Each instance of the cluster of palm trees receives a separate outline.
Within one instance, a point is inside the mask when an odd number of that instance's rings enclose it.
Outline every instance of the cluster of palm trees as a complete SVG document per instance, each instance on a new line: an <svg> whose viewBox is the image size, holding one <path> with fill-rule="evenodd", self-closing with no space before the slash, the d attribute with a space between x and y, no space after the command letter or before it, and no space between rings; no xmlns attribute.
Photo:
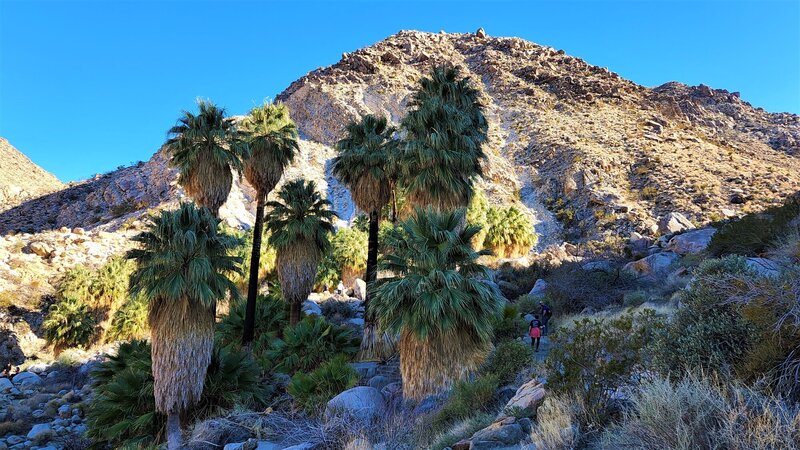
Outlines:
<svg viewBox="0 0 800 450"><path fill-rule="evenodd" d="M473 250L470 244L479 229L466 226L464 211L473 194L475 179L481 175L482 146L487 138L487 124L475 88L452 67L436 67L421 81L398 131L386 119L369 115L346 126L346 137L337 143L338 155L333 162L333 174L350 189L356 205L370 216L366 271L367 295L362 358L382 355L392 340L389 333L400 336L401 368L406 396L418 399L442 389L476 366L491 337L490 320L500 305L500 296L485 280L485 269L475 261L485 252ZM290 304L290 325L300 321L301 306L312 290L320 260L329 248L335 214L313 183L301 179L285 183L272 202L266 200L299 150L297 129L284 105L269 103L253 108L244 119L227 118L224 110L207 101L198 101L198 114L185 111L165 142L185 193L194 201L152 218L148 229L134 239L141 245L128 255L138 262L131 289L148 297L156 409L167 415L169 449L181 446L180 416L199 399L212 350L217 301L239 297L229 275L240 270L240 258L231 255L238 240L219 231L219 211L227 199L235 174L243 174L257 192L254 234L242 342L245 347L253 343L260 249L265 221L271 246L277 250L277 273L283 298ZM403 220L389 242L387 256L378 262L379 223L382 209L391 202L394 220L397 214L396 199L402 193L406 204L398 213ZM378 267L392 275L377 281Z"/></svg>

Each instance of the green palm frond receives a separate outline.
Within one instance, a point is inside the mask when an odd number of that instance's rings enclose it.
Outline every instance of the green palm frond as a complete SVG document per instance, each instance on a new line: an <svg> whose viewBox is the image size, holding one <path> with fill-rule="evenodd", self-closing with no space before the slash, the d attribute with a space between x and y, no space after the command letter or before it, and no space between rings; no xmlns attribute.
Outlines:
<svg viewBox="0 0 800 450"><path fill-rule="evenodd" d="M300 179L285 184L278 193L279 200L269 202L265 205L271 209L266 217L266 227L271 234L268 241L278 252L300 243L311 243L321 252L326 252L330 246L329 235L334 231L333 220L337 217L335 212L330 209L330 202L322 197L313 181L307 181Z"/></svg>
<svg viewBox="0 0 800 450"><path fill-rule="evenodd" d="M297 127L290 117L288 109L285 105L266 102L262 105L252 109L242 122L241 127L246 134L246 139L250 149L250 156L244 160L244 172L247 179L260 193L266 194L274 189L281 177L285 169L294 159L295 155L299 152L298 133Z"/></svg>
<svg viewBox="0 0 800 450"><path fill-rule="evenodd" d="M487 343L492 335L492 319L497 313L502 301L500 294L487 280L487 269L476 261L488 251L474 251L470 243L481 227L471 226L463 227L465 213L463 208L452 212L440 213L430 208L425 210L417 209L414 216L401 223L399 233L395 233L387 244L388 249L379 266L395 275L384 280L373 290L373 308L382 326L390 331L399 332L404 330L412 333L419 339L434 339L456 330L472 335L476 343Z"/></svg>
<svg viewBox="0 0 800 450"><path fill-rule="evenodd" d="M182 302L190 299L208 307L229 293L234 297L238 296L238 290L227 274L239 273L241 258L232 255L231 250L242 243L235 237L218 232L219 221L206 208L198 208L190 203L182 203L178 209L173 211L162 211L160 215L151 218L147 229L132 239L140 244L140 248L129 251L126 257L137 260L138 266L132 277L132 290L134 294L141 293L151 300L151 310L157 306L153 302Z"/></svg>
<svg viewBox="0 0 800 450"><path fill-rule="evenodd" d="M450 67L438 66L433 69L429 76L422 79L409 104L410 110L402 122L402 127L406 132L405 144L398 157L399 182L406 191L409 201L416 206L433 206L437 209L447 209L458 206L466 206L472 194L474 178L482 176L481 161L486 158L482 148L487 139L488 126L479 99L479 94L466 77L461 79L457 69Z"/></svg>
<svg viewBox="0 0 800 450"><path fill-rule="evenodd" d="M336 146L339 153L332 161L332 173L341 182L348 187L357 206L365 212L370 212L379 209L389 201L390 194L391 172L391 160L396 152L396 145L391 136L396 132L394 127L389 126L386 118L367 115L358 122L351 122L346 126L347 136L338 142Z"/></svg>

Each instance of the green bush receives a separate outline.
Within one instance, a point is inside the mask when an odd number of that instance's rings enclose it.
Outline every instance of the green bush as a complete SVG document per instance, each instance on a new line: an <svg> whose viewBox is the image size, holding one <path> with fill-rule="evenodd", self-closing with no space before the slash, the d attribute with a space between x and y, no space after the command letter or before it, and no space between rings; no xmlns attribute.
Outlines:
<svg viewBox="0 0 800 450"><path fill-rule="evenodd" d="M625 271L614 271L609 273L602 271L583 271L578 263L566 263L557 268L552 269L547 279L548 285L545 293L547 298L546 302L550 305L555 315L562 314L573 314L581 312L584 308L589 307L599 310L613 304L619 304L624 294L637 286L634 276Z"/></svg>
<svg viewBox="0 0 800 450"><path fill-rule="evenodd" d="M515 305L510 304L506 304L497 316L493 319L493 326L495 341L500 342L516 339L525 335L527 328L525 321L520 315L519 311Z"/></svg>
<svg viewBox="0 0 800 450"><path fill-rule="evenodd" d="M331 254L339 268L346 285L351 279L363 277L366 265L368 246L368 237L367 233L356 229L346 228L340 228L331 239Z"/></svg>
<svg viewBox="0 0 800 450"><path fill-rule="evenodd" d="M682 306L673 316L668 326L660 330L652 348L655 366L665 373L677 378L687 371L720 372L727 375L733 374L731 370L748 350L751 344L754 330L751 324L742 317L738 308L726 301L727 297L715 287L714 279L730 275L743 275L748 273L742 257L730 256L719 260L709 260L700 265L696 271L697 278L691 286L680 293Z"/></svg>
<svg viewBox="0 0 800 450"><path fill-rule="evenodd" d="M148 303L144 296L140 295L128 299L116 312L112 320L111 325L105 338L106 342L111 342L119 340L123 340L142 339L146 337L149 331L147 322L148 312Z"/></svg>
<svg viewBox="0 0 800 450"><path fill-rule="evenodd" d="M322 311L323 316L334 323L339 323L352 318L356 317L356 311L353 304L348 301L341 301L333 299L329 299L319 304Z"/></svg>
<svg viewBox="0 0 800 450"><path fill-rule="evenodd" d="M501 385L512 383L520 372L531 366L532 362L532 354L531 347L523 342L514 340L500 343L490 357L484 366L483 373L494 375Z"/></svg>
<svg viewBox="0 0 800 450"><path fill-rule="evenodd" d="M310 372L335 356L340 355L351 357L356 354L360 346L360 339L350 328L333 325L320 316L309 316L300 321L295 327L288 326L284 329L282 338L275 338L270 343L270 347L265 353L265 365L277 371L293 375L296 371Z"/></svg>
<svg viewBox="0 0 800 450"><path fill-rule="evenodd" d="M257 338L264 334L272 338L278 335L288 323L288 304L273 292L268 295L259 295L256 300L256 311L254 319L255 324L254 335ZM231 304L229 312L216 326L216 341L222 346L232 345L237 346L242 342L246 305L246 301L242 300Z"/></svg>
<svg viewBox="0 0 800 450"><path fill-rule="evenodd" d="M323 256L318 267L313 290L317 292L329 291L336 288L341 279L341 275L340 266L330 253Z"/></svg>
<svg viewBox="0 0 800 450"><path fill-rule="evenodd" d="M488 229L487 214L489 210L489 203L483 190L477 189L473 195L468 205L466 215L466 220L468 225L476 225L481 227L481 231L473 238L472 246L476 249L483 249Z"/></svg>
<svg viewBox="0 0 800 450"><path fill-rule="evenodd" d="M655 332L663 325L650 309L636 315L628 314L612 319L594 319L584 318L574 323L574 327L558 329L551 337L552 347L545 361L549 389L557 394L576 395L584 400L586 409L586 420L594 424L602 425L610 419L609 415L612 395L617 389L630 384L634 375L647 368L646 360L647 348L653 341Z"/></svg>
<svg viewBox="0 0 800 450"><path fill-rule="evenodd" d="M623 306L628 307L636 307L641 305L648 301L648 296L644 291L638 290L626 293L623 298Z"/></svg>
<svg viewBox="0 0 800 450"><path fill-rule="evenodd" d="M471 437L474 433L492 424L495 419L495 415L483 412L473 415L454 424L446 431L436 437L431 445L426 448L433 450L440 450L451 447L462 439Z"/></svg>
<svg viewBox="0 0 800 450"><path fill-rule="evenodd" d="M96 337L98 323L88 307L81 301L70 296L57 302L51 306L42 324L46 340L57 348L76 347L85 347L91 344Z"/></svg>
<svg viewBox="0 0 800 450"><path fill-rule="evenodd" d="M496 377L490 375L480 377L471 382L466 380L457 382L454 386L450 396L442 407L434 416L431 423L432 432L442 432L451 425L457 422L471 417L480 412L488 412L496 406L496 399L495 395L498 388L498 381Z"/></svg>
<svg viewBox="0 0 800 450"><path fill-rule="evenodd" d="M540 309L539 302L542 300L541 297L527 295L523 295L516 299L515 305L519 311L521 315L530 314L538 314Z"/></svg>
<svg viewBox="0 0 800 450"><path fill-rule="evenodd" d="M166 417L155 411L155 405L150 344L145 341L134 340L120 345L117 355L110 356L92 371L93 396L87 414L88 435L98 441L112 445L116 448L145 446L164 441ZM223 348L215 348L205 381L204 391L199 403L190 411L188 420L193 421L217 414L236 405L253 406L263 403L267 392L260 384L258 367L242 353Z"/></svg>
<svg viewBox="0 0 800 450"><path fill-rule="evenodd" d="M718 256L733 254L748 256L760 256L766 253L775 242L792 232L797 232L800 228L797 220L800 215L800 201L793 199L781 206L771 207L760 213L752 213L722 226L713 236L708 247L708 251L711 255Z"/></svg>
<svg viewBox="0 0 800 450"><path fill-rule="evenodd" d="M249 275L254 234L253 230L243 231L237 228L231 227L223 223L221 226L226 234L232 235L238 238L241 245L237 246L233 251L236 256L242 259L242 268L241 272L228 274L241 292L246 292L249 281ZM263 280L267 278L274 272L277 254L275 249L268 244L269 232L265 232L262 239L259 263L259 280Z"/></svg>
<svg viewBox="0 0 800 450"><path fill-rule="evenodd" d="M338 356L323 364L309 374L298 372L292 377L292 381L287 390L298 406L311 413L318 412L332 398L339 393L356 385L359 376L343 356Z"/></svg>
<svg viewBox="0 0 800 450"><path fill-rule="evenodd" d="M514 206L507 207L490 207L486 215L487 225L484 247L493 251L496 256L502 258L512 258L526 255L537 242L537 236L534 231L533 225L529 217L523 214Z"/></svg>

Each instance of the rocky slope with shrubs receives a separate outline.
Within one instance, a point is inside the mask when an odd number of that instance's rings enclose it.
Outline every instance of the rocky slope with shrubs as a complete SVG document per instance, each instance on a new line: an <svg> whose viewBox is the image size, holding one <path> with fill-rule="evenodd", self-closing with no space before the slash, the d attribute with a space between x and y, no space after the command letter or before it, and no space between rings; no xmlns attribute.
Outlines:
<svg viewBox="0 0 800 450"><path fill-rule="evenodd" d="M63 188L64 186L57 178L34 163L5 139L0 136L0 212L23 201L43 195Z"/></svg>

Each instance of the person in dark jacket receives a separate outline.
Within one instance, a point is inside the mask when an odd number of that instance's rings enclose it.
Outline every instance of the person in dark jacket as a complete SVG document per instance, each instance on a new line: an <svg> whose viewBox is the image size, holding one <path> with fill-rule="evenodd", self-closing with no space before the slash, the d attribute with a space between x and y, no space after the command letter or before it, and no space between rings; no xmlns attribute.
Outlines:
<svg viewBox="0 0 800 450"><path fill-rule="evenodd" d="M548 325L549 321L552 316L552 309L546 304L541 300L539 304L540 308L539 316L541 319L542 331L542 335L545 336L549 332Z"/></svg>

